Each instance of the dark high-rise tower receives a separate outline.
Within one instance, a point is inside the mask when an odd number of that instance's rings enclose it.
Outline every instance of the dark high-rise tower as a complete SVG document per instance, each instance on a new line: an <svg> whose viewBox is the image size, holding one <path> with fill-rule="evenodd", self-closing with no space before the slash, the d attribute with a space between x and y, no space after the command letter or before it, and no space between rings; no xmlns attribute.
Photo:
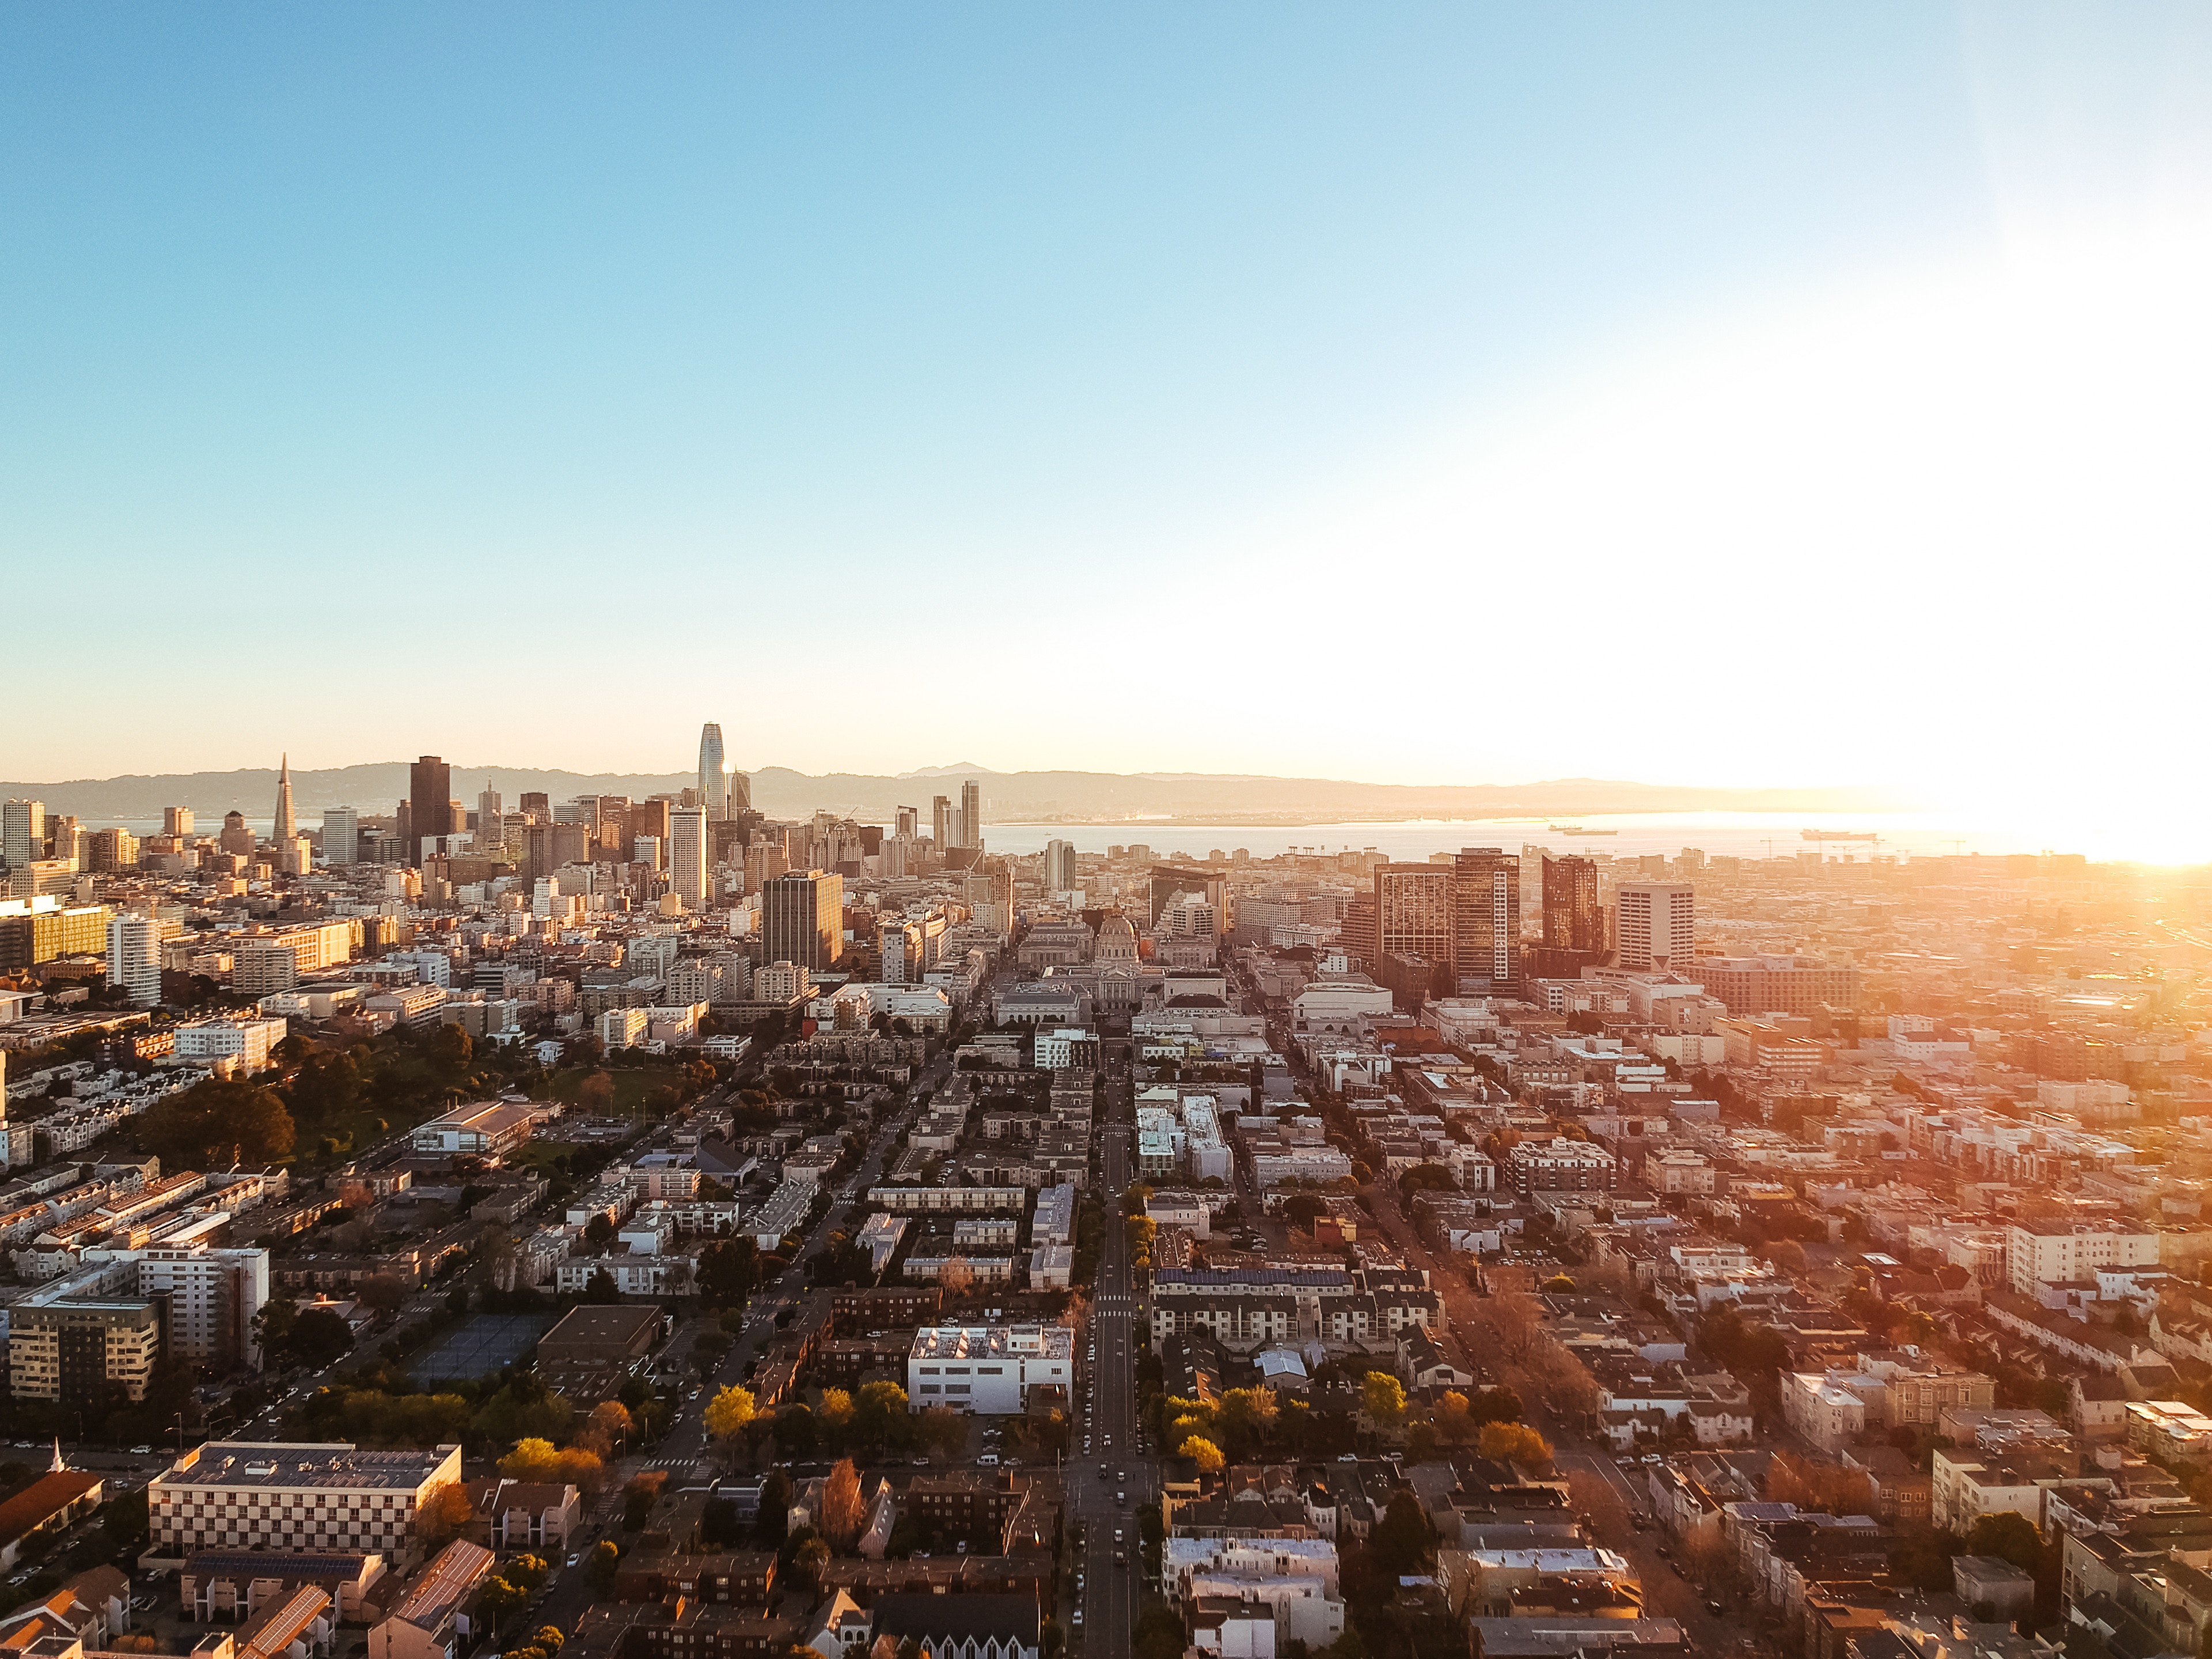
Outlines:
<svg viewBox="0 0 2212 1659"><path fill-rule="evenodd" d="M843 878L839 875L814 869L789 872L763 882L761 888L763 962L787 961L818 971L836 967L843 952Z"/></svg>
<svg viewBox="0 0 2212 1659"><path fill-rule="evenodd" d="M298 833L289 771L289 754L285 753L280 763L280 775L271 837L281 847L295 839Z"/></svg>
<svg viewBox="0 0 2212 1659"><path fill-rule="evenodd" d="M982 846L980 784L971 779L962 785L960 813L961 846L980 849Z"/></svg>
<svg viewBox="0 0 2212 1659"><path fill-rule="evenodd" d="M428 837L450 836L455 832L451 805L451 769L441 757L425 754L410 766L409 801L410 807L406 862L411 866L420 865L422 841Z"/></svg>
<svg viewBox="0 0 2212 1659"><path fill-rule="evenodd" d="M1543 860L1542 922L1544 945L1548 948L1601 953L1605 947L1603 914L1600 898L1598 872L1595 861L1581 856L1547 857Z"/></svg>
<svg viewBox="0 0 2212 1659"><path fill-rule="evenodd" d="M1452 868L1452 950L1455 977L1460 981L1486 982L1491 989L1500 992L1518 988L1522 978L1518 857L1495 848L1463 848L1454 859Z"/></svg>

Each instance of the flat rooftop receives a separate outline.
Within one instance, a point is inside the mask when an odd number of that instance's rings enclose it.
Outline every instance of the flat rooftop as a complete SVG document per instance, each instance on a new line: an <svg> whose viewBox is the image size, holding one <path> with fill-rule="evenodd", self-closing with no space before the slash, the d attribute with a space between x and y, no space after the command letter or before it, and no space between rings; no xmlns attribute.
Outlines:
<svg viewBox="0 0 2212 1659"><path fill-rule="evenodd" d="M1060 1326L1014 1325L982 1327L926 1326L917 1329L910 1357L918 1359L953 1359L1031 1355L1064 1358L1073 1354L1073 1332Z"/></svg>
<svg viewBox="0 0 2212 1659"><path fill-rule="evenodd" d="M218 1486L247 1488L299 1488L416 1490L459 1449L452 1445L436 1449L364 1450L349 1443L210 1443L196 1449L153 1480L154 1486Z"/></svg>

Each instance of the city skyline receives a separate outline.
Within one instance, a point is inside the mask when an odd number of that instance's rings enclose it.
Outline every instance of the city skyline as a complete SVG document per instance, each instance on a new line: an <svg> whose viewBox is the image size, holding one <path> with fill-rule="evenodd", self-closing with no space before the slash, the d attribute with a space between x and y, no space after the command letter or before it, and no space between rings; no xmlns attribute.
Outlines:
<svg viewBox="0 0 2212 1659"><path fill-rule="evenodd" d="M66 610L91 568L134 599L102 619L107 663L71 722L20 722L0 744L0 773L26 779L239 764L235 738L174 687L167 629L221 567L281 567L300 616L375 614L381 580L488 617L522 591L578 597L617 567L652 571L702 678L809 685L829 671L870 717L817 722L805 757L732 724L732 752L825 771L893 772L921 756L987 752L995 765L1483 782L1584 775L1741 787L1868 782L1989 812L2047 775L2102 813L2188 821L2212 805L2152 722L2112 718L2103 688L2152 708L2190 696L2191 605L2142 601L2191 582L2209 510L2191 486L2212 337L2195 299L2212 266L2209 27L2188 9L1871 6L1841 14L1618 17L1596 32L1560 17L1414 7L1357 19L1312 10L1012 20L971 14L849 31L827 17L532 18L529 75L500 73L517 31L478 16L413 51L422 13L161 19L116 33L69 11L13 20L19 86L0 132L23 163L0 188L19 248L0 283L20 329L0 407L15 599L33 612ZM1059 684L1071 660L1142 663L1168 604L1288 649L1279 679L1224 649L1121 675L1115 698L915 696L904 591L925 572L943 593L1009 592L1048 567L1093 580L1060 627L1013 629L993 659L1006 686ZM526 764L658 770L665 746L620 699L572 699L556 726L489 698L471 712L479 750ZM314 742L329 756L402 755L419 741L406 698L356 697L319 708ZM1467 665L1428 618L1480 605L1481 681L1543 690L1542 720L1468 720ZM843 599L838 627L734 630L714 620L820 605ZM1632 717L1659 690L1711 708L1692 736ZM66 629L21 642L27 679L67 672ZM580 642L618 605L555 610ZM1394 620L1393 595L1443 600ZM1864 741L1823 743L1814 714Z"/></svg>
<svg viewBox="0 0 2212 1659"><path fill-rule="evenodd" d="M9 1647L16 1656L604 1659L971 1654L1009 1659L1499 1659L1553 1653L2212 1656L2212 777L2189 759L2212 513L2212 6L2003 0L1818 8L1262 4L318 7L116 0L0 12L0 510L12 691L0 744L0 1311L8 1334Z"/></svg>

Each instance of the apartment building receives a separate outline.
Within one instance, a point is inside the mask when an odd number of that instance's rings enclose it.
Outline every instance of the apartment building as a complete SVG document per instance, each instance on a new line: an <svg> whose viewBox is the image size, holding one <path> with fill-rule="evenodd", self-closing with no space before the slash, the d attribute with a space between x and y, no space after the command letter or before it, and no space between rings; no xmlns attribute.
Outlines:
<svg viewBox="0 0 2212 1659"><path fill-rule="evenodd" d="M210 1062L228 1062L243 1071L252 1072L266 1068L273 1048L286 1035L289 1022L281 1018L230 1020L207 1020L179 1026L174 1032L174 1054L178 1059Z"/></svg>
<svg viewBox="0 0 2212 1659"><path fill-rule="evenodd" d="M909 1409L916 1413L939 1404L976 1414L1013 1414L1027 1410L1033 1389L1057 1389L1059 1398L1070 1393L1073 1375L1073 1331L1058 1325L922 1327L917 1329L908 1361Z"/></svg>
<svg viewBox="0 0 2212 1659"><path fill-rule="evenodd" d="M161 1312L151 1301L136 1297L107 1298L82 1297L19 1307L12 1311L8 1338L11 1393L16 1397L55 1401L93 1399L104 1382L119 1383L131 1401L142 1401L161 1348Z"/></svg>
<svg viewBox="0 0 2212 1659"><path fill-rule="evenodd" d="M2099 1268L2154 1266L2160 1261L2160 1236L2136 1224L2116 1220L2075 1221L2031 1220L2014 1223L2006 1231L2005 1260L2007 1285L2018 1294L2034 1297L2042 1285L2094 1280Z"/></svg>
<svg viewBox="0 0 2212 1659"><path fill-rule="evenodd" d="M1505 1170L1513 1187L1521 1193L1562 1191L1612 1191L1618 1164L1613 1154L1594 1143L1555 1136L1548 1141L1524 1141L1509 1149Z"/></svg>
<svg viewBox="0 0 2212 1659"><path fill-rule="evenodd" d="M165 1310L170 1356L224 1371L245 1364L258 1370L260 1358L252 1322L269 1298L269 1252L256 1249L192 1249L156 1248L145 1250L138 1258L137 1278L140 1295L157 1302Z"/></svg>
<svg viewBox="0 0 2212 1659"><path fill-rule="evenodd" d="M313 1552L368 1551L396 1556L410 1535L416 1509L434 1485L461 1480L461 1447L446 1444L431 1450L366 1450L346 1443L210 1442L189 1451L151 1482L149 1490L150 1554L175 1563L196 1551L228 1548Z"/></svg>

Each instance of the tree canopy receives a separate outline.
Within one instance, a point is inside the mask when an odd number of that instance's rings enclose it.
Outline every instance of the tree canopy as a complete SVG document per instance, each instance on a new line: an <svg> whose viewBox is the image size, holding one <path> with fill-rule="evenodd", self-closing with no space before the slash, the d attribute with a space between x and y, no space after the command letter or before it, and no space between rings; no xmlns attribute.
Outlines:
<svg viewBox="0 0 2212 1659"><path fill-rule="evenodd" d="M137 1127L140 1146L160 1158L166 1172L270 1164L292 1156L295 1137L295 1123L282 1098L270 1088L240 1080L210 1079L158 1102L138 1118Z"/></svg>
<svg viewBox="0 0 2212 1659"><path fill-rule="evenodd" d="M751 1391L740 1386L728 1385L721 1389L706 1407L704 1422L708 1433L718 1438L726 1440L740 1432L753 1420L757 1413L756 1399Z"/></svg>

